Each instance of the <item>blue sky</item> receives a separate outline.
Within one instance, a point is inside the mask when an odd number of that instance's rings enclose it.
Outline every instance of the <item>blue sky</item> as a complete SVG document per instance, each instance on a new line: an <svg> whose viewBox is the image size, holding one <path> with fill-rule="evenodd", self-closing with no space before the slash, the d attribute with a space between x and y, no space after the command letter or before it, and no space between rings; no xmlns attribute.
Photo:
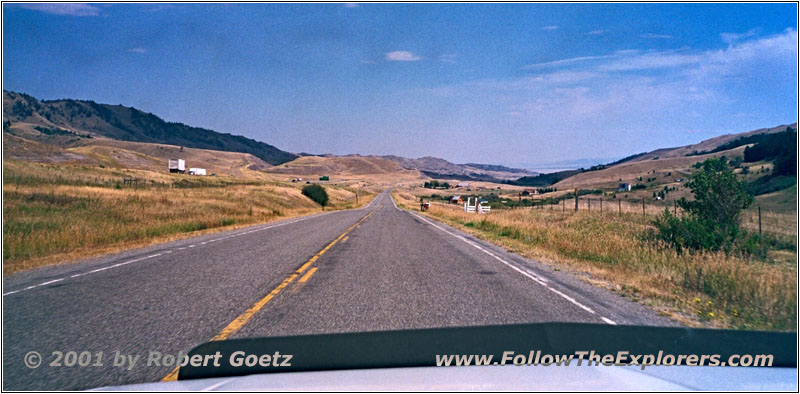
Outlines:
<svg viewBox="0 0 800 394"><path fill-rule="evenodd" d="M3 4L3 88L46 99L77 98L136 107L169 120L255 138L292 152L386 154L414 157L432 155L453 161L535 165L582 159L610 159L657 148L697 142L716 135L794 122L797 118L797 7L793 4L198 4Z"/></svg>

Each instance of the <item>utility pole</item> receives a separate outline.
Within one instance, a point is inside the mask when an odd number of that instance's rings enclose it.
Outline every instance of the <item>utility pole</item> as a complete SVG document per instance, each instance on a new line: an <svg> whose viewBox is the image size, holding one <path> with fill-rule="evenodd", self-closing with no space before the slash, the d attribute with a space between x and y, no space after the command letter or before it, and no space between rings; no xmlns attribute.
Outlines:
<svg viewBox="0 0 800 394"><path fill-rule="evenodd" d="M618 202L618 212L621 217L621 199L619 199Z"/></svg>
<svg viewBox="0 0 800 394"><path fill-rule="evenodd" d="M643 216L644 217L646 217L645 202L644 196L642 199Z"/></svg>
<svg viewBox="0 0 800 394"><path fill-rule="evenodd" d="M603 211L602 204L602 200L603 202L602 198L599 200L600 204L600 210L601 216Z"/></svg>

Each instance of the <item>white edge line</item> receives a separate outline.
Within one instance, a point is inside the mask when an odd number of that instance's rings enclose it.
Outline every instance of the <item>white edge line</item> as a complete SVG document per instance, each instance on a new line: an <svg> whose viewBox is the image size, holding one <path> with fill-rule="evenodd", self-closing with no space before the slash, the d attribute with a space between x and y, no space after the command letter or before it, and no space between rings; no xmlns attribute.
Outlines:
<svg viewBox="0 0 800 394"><path fill-rule="evenodd" d="M451 232L422 217L414 212L406 211L409 213L444 232L459 239L472 246L480 250L525 276L535 281L551 291L584 310L592 314L597 314L594 310L580 303L573 298L567 295L562 292L547 285L545 278L539 278L511 264L480 246L472 242L460 235ZM618 324L612 320L602 316L600 316L601 320L608 324L615 325Z"/></svg>
<svg viewBox="0 0 800 394"><path fill-rule="evenodd" d="M100 272L105 270L122 266L155 257L174 252L171 249L163 252L132 260L95 269L81 273L70 275L69 278L75 278L93 273ZM271 225L253 230L248 231L244 233L240 233L217 239L216 240L220 240L250 233L291 224L328 214L339 211L330 211L325 213L310 216L292 221ZM65 280L68 277L64 277L30 286L20 289L3 293L2 296L10 295ZM215 240L200 242L200 246L214 241ZM185 250L188 247L180 247L174 250ZM189 249L197 246L193 244L188 246Z"/></svg>
<svg viewBox="0 0 800 394"><path fill-rule="evenodd" d="M602 320L608 324L612 325L616 325L618 324L614 321L605 317L602 317L601 315L601 320Z"/></svg>
<svg viewBox="0 0 800 394"><path fill-rule="evenodd" d="M235 379L225 379L225 380L201 389L200 391L213 391L223 385Z"/></svg>

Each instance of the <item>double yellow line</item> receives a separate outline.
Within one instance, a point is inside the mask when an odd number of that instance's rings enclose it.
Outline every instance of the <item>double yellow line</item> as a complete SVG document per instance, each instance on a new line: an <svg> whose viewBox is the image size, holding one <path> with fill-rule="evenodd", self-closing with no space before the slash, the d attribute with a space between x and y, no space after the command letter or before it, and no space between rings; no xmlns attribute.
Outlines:
<svg viewBox="0 0 800 394"><path fill-rule="evenodd" d="M326 252L343 239L353 230L366 220L374 211L372 211L357 222L348 228L340 235L312 257L286 278L281 283L230 323L226 327L209 341L216 341L225 340L237 332L259 311L298 277L301 275ZM178 366L162 379L162 381L174 381L178 378L179 367ZM298 282L305 282L316 272L317 268L316 266L305 274Z"/></svg>

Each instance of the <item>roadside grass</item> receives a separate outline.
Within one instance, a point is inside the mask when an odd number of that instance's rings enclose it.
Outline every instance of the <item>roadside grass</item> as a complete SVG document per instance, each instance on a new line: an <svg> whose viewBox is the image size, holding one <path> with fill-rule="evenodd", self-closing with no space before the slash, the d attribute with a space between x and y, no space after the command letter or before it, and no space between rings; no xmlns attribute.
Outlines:
<svg viewBox="0 0 800 394"><path fill-rule="evenodd" d="M645 219L642 215L609 213L537 210L498 210L484 216L465 212L459 207L434 203L425 214L486 240L503 246L526 257L540 260L558 270L570 270L590 282L652 307L660 313L687 325L724 328L775 330L795 330L797 322L797 246L795 240L786 238L772 244L779 249L770 252L771 262L715 253L678 254L675 250L651 240L652 216ZM418 199L409 193L393 192L396 201L406 209L418 210Z"/></svg>
<svg viewBox="0 0 800 394"><path fill-rule="evenodd" d="M141 171L95 169L84 167L4 161L3 198L3 275L35 267L61 263L144 245L216 231L320 212L321 208L300 193L299 185L239 178L209 177L202 178ZM355 203L353 191L330 188L332 196L330 209L348 209L366 204L375 194L360 192L359 204ZM147 181L146 186L121 186L122 178L134 176Z"/></svg>

